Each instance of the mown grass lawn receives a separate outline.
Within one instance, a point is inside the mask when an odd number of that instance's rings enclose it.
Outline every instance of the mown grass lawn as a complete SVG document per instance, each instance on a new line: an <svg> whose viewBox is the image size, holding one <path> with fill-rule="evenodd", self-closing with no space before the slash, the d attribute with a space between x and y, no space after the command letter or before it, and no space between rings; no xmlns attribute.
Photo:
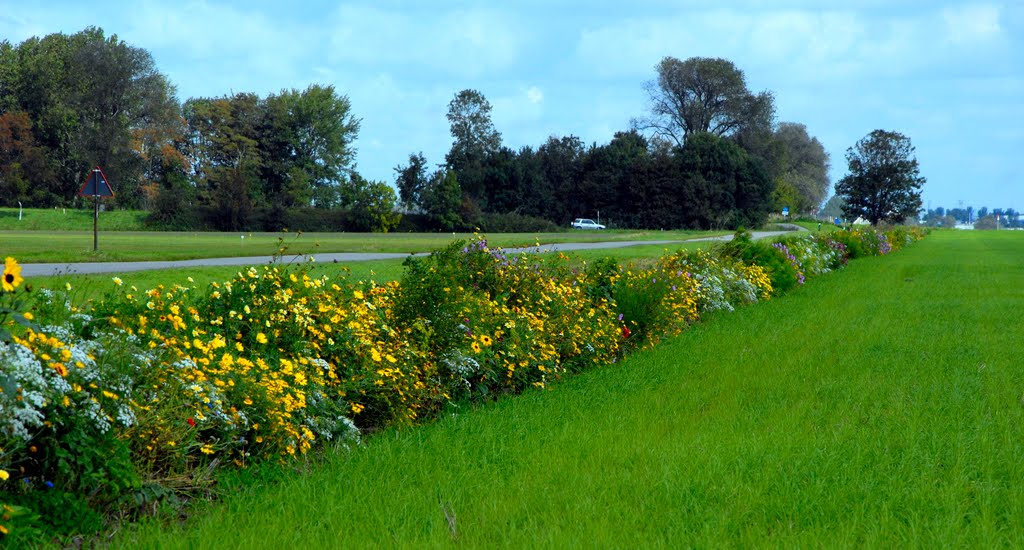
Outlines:
<svg viewBox="0 0 1024 550"><path fill-rule="evenodd" d="M159 284L168 287L177 284L189 287L205 288L214 282L221 283L231 280L238 272L244 269L240 266L216 266L212 267L194 267L186 270L172 269L130 272L121 274L107 273L103 274L38 276L31 279L31 284L40 288L64 288L66 283L72 285L76 301L83 302L88 299L96 299L115 289L111 279L116 275L126 285L144 289L156 288ZM334 278L342 275L352 280L392 281L400 279L403 272L403 259L391 259L354 262L339 264L328 262L307 264L310 276L317 277L324 275ZM624 265L633 262L651 260L681 249L693 249L711 246L711 242L699 241L678 244L640 245L621 248L577 251L564 255L567 263L585 268L584 263L607 257L615 258Z"/></svg>
<svg viewBox="0 0 1024 550"><path fill-rule="evenodd" d="M47 263L170 260L221 257L268 256L278 252L283 243L289 255L297 255L336 252L382 252L403 253L426 252L443 247L456 238L469 239L473 234L431 233L230 233L100 231L98 252L93 252L93 235L91 231L0 231L4 255L16 257L21 263ZM682 240L730 233L725 231L572 231L532 234L522 233L488 234L488 242L493 246L511 247L530 246L539 243Z"/></svg>
<svg viewBox="0 0 1024 550"><path fill-rule="evenodd" d="M785 297L712 318L653 349L555 386L447 417L429 426L373 435L365 446L326 457L325 463L272 484L238 485L222 502L197 512L182 528L148 524L122 533L114 542L123 547L196 548L367 547L808 547L883 547L1020 546L1024 543L1024 372L1020 360L1024 304L1024 236L1011 233L940 232L892 256L854 261L848 269L821 278Z"/></svg>

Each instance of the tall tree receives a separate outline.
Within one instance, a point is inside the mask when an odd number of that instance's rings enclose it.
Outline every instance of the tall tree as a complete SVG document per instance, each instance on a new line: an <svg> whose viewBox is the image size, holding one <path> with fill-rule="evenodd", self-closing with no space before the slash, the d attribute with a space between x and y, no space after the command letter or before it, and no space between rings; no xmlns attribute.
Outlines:
<svg viewBox="0 0 1024 550"><path fill-rule="evenodd" d="M831 183L828 174L830 164L829 155L818 139L809 135L805 125L791 122L781 122L775 132L775 136L782 144L784 151L781 179L796 190L797 204L782 205L791 207L798 212L809 212L819 208Z"/></svg>
<svg viewBox="0 0 1024 550"><path fill-rule="evenodd" d="M46 151L37 145L31 130L31 123L27 114L23 112L7 112L0 115L0 204L13 205L20 201L41 206L50 206L59 196L59 190L54 187L56 182L46 158Z"/></svg>
<svg viewBox="0 0 1024 550"><path fill-rule="evenodd" d="M735 228L740 226L753 227L761 225L767 217L773 185L761 163L734 143L707 133L694 135L678 154L679 169L684 179L675 205L686 218L685 226L696 228Z"/></svg>
<svg viewBox="0 0 1024 550"><path fill-rule="evenodd" d="M463 192L478 202L484 202L486 192L484 177L484 163L488 156L497 152L501 145L501 134L494 128L491 118L491 105L481 92L471 89L466 89L457 93L454 99L450 102L447 117L454 140L450 150L446 157L447 167L455 171Z"/></svg>
<svg viewBox="0 0 1024 550"><path fill-rule="evenodd" d="M770 128L774 117L774 97L767 90L754 95L748 90L743 72L730 61L719 58L693 57L683 61L673 57L664 57L656 67L657 79L646 83L645 87L650 99L650 116L633 120L634 127L641 130L649 130L681 147L689 135L705 132L718 136L730 136L749 127Z"/></svg>
<svg viewBox="0 0 1024 550"><path fill-rule="evenodd" d="M116 187L118 204L138 207L143 199L140 190L147 177L147 153L173 140L179 113L173 85L157 70L151 55L146 50L128 45L113 35L107 38L102 29L91 27L73 35L51 34L41 39L32 37L13 48L8 44L0 48L0 110L26 112L31 120L36 143L46 150L48 163L60 185L57 201L71 203L86 174L96 164L101 165Z"/></svg>
<svg viewBox="0 0 1024 550"><path fill-rule="evenodd" d="M395 211L397 197L392 187L383 182L367 180L357 173L352 171L347 182L342 185L340 193L343 206L350 212L351 219L357 230L372 232L387 232L398 224L401 218L400 214Z"/></svg>
<svg viewBox="0 0 1024 550"><path fill-rule="evenodd" d="M883 221L890 223L901 223L909 217L916 217L922 206L921 188L927 180L920 175L918 162L913 154L915 150L909 138L899 133L882 130L875 130L847 150L846 156L850 172L836 184L836 193L843 196L846 203L843 208L844 214L850 219L861 217L875 225Z"/></svg>
<svg viewBox="0 0 1024 550"><path fill-rule="evenodd" d="M397 175L396 184L401 202L406 209L412 209L421 207L421 196L429 181L427 170L427 161L423 152L409 154L409 164L405 166L399 165L394 168Z"/></svg>
<svg viewBox="0 0 1024 550"><path fill-rule="evenodd" d="M462 192L455 172L451 170L439 170L432 175L430 183L424 191L423 198L423 203L426 213L443 229L450 231L462 226L463 222L462 217L459 211L462 197Z"/></svg>

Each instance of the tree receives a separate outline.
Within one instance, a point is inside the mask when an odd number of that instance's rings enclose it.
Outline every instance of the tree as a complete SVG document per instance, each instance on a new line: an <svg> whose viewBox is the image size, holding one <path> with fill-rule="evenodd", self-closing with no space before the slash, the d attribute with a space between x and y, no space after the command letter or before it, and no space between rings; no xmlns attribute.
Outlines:
<svg viewBox="0 0 1024 550"><path fill-rule="evenodd" d="M439 225L444 229L450 231L462 226L462 219L459 212L461 204L462 193L455 172L451 170L439 170L432 175L431 180L423 195L423 203L426 213Z"/></svg>
<svg viewBox="0 0 1024 550"><path fill-rule="evenodd" d="M409 154L409 164L405 166L399 165L394 168L397 175L396 184L401 202L406 209L420 208L423 192L429 182L427 171L427 161L422 152Z"/></svg>
<svg viewBox="0 0 1024 550"><path fill-rule="evenodd" d="M21 201L33 204L49 206L57 197L54 193L55 180L46 159L45 150L37 145L31 129L31 123L27 114L23 112L7 112L0 115L0 204L12 206Z"/></svg>
<svg viewBox="0 0 1024 550"><path fill-rule="evenodd" d="M829 156L824 147L817 139L809 135L805 125L791 122L781 122L775 132L775 137L782 144L784 151L781 179L796 191L796 203L782 206L792 206L796 212L807 212L815 210L820 206L831 183L828 174L830 162Z"/></svg>
<svg viewBox="0 0 1024 550"><path fill-rule="evenodd" d="M101 165L116 187L116 203L135 207L142 203L141 187L146 183L147 171L154 164L147 155L179 136L179 108L173 86L156 68L152 57L146 50L128 45L114 36L106 37L102 29L90 27L74 35L50 34L41 39L33 37L14 47L5 42L0 48L0 112L24 112L29 116L35 143L46 151L46 161L58 187L39 199L46 203L71 203L86 174L94 165Z"/></svg>
<svg viewBox="0 0 1024 550"><path fill-rule="evenodd" d="M466 89L459 92L450 103L447 116L454 141L446 159L448 168L455 171L462 190L472 198L480 202L484 199L486 191L483 176L483 166L487 157L497 152L501 145L501 134L494 128L491 118L491 105L481 92L471 89Z"/></svg>
<svg viewBox="0 0 1024 550"><path fill-rule="evenodd" d="M998 228L996 219L994 215L987 215L980 218L975 222L974 227L977 230L994 230Z"/></svg>
<svg viewBox="0 0 1024 550"><path fill-rule="evenodd" d="M735 228L740 226L757 227L766 220L770 207L773 186L762 164L734 143L707 133L694 135L678 153L677 160L683 181L674 205L681 212L685 219L684 225L695 228Z"/></svg>
<svg viewBox="0 0 1024 550"><path fill-rule="evenodd" d="M846 156L850 172L836 184L836 192L844 197L846 204L843 209L845 216L850 219L861 217L875 225L883 221L896 224L901 223L908 217L916 217L922 206L920 189L927 180L919 174L919 167L909 138L899 133L880 130L875 130L847 150Z"/></svg>
<svg viewBox="0 0 1024 550"><path fill-rule="evenodd" d="M394 190L384 182L367 180L357 173L352 172L347 183L342 186L341 193L344 207L350 212L351 219L359 231L380 232L386 232L398 225L401 215L395 211L396 197Z"/></svg>
<svg viewBox="0 0 1024 550"><path fill-rule="evenodd" d="M771 128L774 117L774 98L770 92L751 93L747 88L744 75L731 61L719 58L692 57L684 61L671 57L664 57L656 67L657 79L646 83L645 88L650 98L651 116L633 120L634 128L651 131L681 147L691 134L707 132L719 137L730 136L750 127Z"/></svg>
<svg viewBox="0 0 1024 550"><path fill-rule="evenodd" d="M821 211L822 215L830 219L839 218L843 217L843 208L845 204L843 197L837 194L833 194L831 198L826 202Z"/></svg>

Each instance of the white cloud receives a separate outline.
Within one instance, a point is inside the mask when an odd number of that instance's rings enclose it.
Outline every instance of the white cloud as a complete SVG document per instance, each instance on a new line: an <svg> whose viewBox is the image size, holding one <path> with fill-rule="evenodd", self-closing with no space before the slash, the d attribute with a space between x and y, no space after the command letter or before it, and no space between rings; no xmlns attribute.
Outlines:
<svg viewBox="0 0 1024 550"><path fill-rule="evenodd" d="M530 86L526 91L526 95L527 99L530 103L537 104L541 103L544 99L544 95L540 88L536 86Z"/></svg>

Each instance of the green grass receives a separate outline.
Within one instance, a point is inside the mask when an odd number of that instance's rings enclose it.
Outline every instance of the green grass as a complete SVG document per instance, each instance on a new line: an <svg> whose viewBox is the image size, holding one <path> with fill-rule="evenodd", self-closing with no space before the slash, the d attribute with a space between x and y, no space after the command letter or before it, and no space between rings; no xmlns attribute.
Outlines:
<svg viewBox="0 0 1024 550"><path fill-rule="evenodd" d="M22 211L19 219L19 208L0 208L0 231L87 231L91 234L94 222L94 212L90 201L87 208L78 209L68 208L46 209L27 208ZM99 227L101 231L141 231L145 229L143 221L149 213L148 211L112 210L99 213Z"/></svg>
<svg viewBox="0 0 1024 550"><path fill-rule="evenodd" d="M128 272L121 274L63 275L31 277L28 282L37 288L64 288L65 284L71 284L74 290L73 297L76 303L99 298L114 288L112 278L116 275L129 287L134 286L140 289L149 289L161 285L170 286L176 284L206 288L212 282L222 282L230 280L244 268L240 266L219 266L215 267L193 267L186 270L174 269ZM403 259L390 259L335 264L330 262L309 264L310 276L317 277L325 275L333 277L343 274L352 280L374 280L380 282L400 279L403 272ZM710 246L709 242L693 242L673 245L640 245L622 248L580 251L566 254L568 263L576 265L606 257L614 257L624 264L658 257L682 249L693 249Z"/></svg>
<svg viewBox="0 0 1024 550"><path fill-rule="evenodd" d="M855 261L846 270L821 278L788 296L713 318L654 349L555 386L444 418L428 426L374 435L365 446L326 457L324 464L271 485L237 486L222 502L197 512L183 528L147 524L120 534L117 545L147 548L401 547L805 547L810 546L877 547L1021 546L1024 542L1024 375L1019 356L1024 327L1018 320L1024 304L1024 238L1016 234L941 232L894 256Z"/></svg>
<svg viewBox="0 0 1024 550"><path fill-rule="evenodd" d="M424 252L443 247L455 238L471 239L472 234L432 233L236 233L101 231L98 252L93 253L93 235L91 231L0 231L3 244L0 255L14 257L22 263L45 263L161 260L272 255L277 251L282 237L290 254L303 254L335 252L396 252L401 253ZM640 240L681 240L705 236L727 234L727 232L665 231L568 231L555 233L486 235L491 246L530 246L537 243L592 242Z"/></svg>

